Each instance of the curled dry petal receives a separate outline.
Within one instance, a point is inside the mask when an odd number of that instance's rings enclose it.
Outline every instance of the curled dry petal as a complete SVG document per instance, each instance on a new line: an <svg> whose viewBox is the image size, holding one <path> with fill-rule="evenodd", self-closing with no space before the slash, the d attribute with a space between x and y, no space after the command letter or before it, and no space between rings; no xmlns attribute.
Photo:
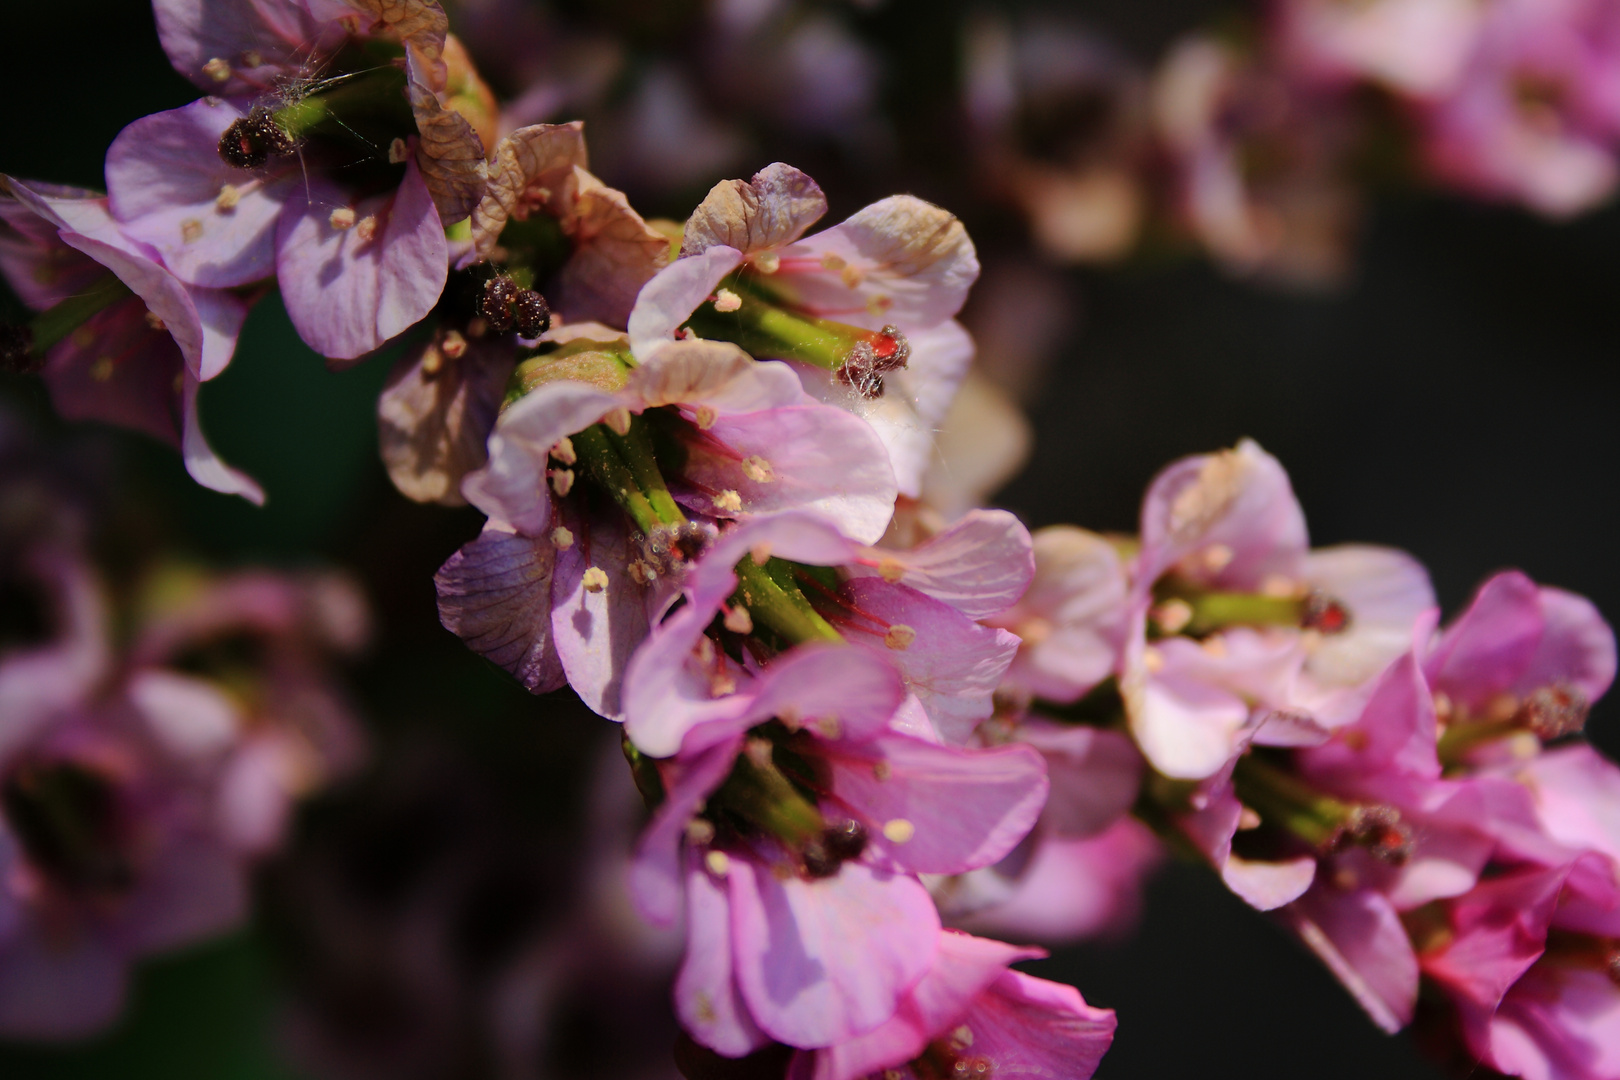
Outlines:
<svg viewBox="0 0 1620 1080"><path fill-rule="evenodd" d="M408 84L411 105L420 137L416 155L417 163L442 223L452 224L468 217L484 193L487 170L482 141L467 118L457 111L443 107L434 92L412 78Z"/></svg>
<svg viewBox="0 0 1620 1080"><path fill-rule="evenodd" d="M645 222L621 191L608 187L582 168L574 168L564 185L560 221L564 232L574 243L574 253L559 273L555 288L554 307L568 321L593 320L616 326L625 325L642 286L669 261L669 240Z"/></svg>
<svg viewBox="0 0 1620 1080"><path fill-rule="evenodd" d="M577 166L585 169L587 161L582 122L576 121L566 124L539 124L517 129L498 143L489 166L487 186L472 213L472 236L478 259L488 259L504 227L517 211L528 190L556 185Z"/></svg>
<svg viewBox="0 0 1620 1080"><path fill-rule="evenodd" d="M551 588L557 552L548 540L528 538L494 526L487 526L481 534L451 557L435 576L441 622L475 651L512 673L533 692L540 693L561 687L566 679L551 634Z"/></svg>
<svg viewBox="0 0 1620 1080"><path fill-rule="evenodd" d="M349 6L374 19L373 32L379 27L402 43L412 65L418 67L428 86L436 92L445 88L447 73L442 57L448 30L448 18L441 6L434 0L345 0Z"/></svg>
<svg viewBox="0 0 1620 1080"><path fill-rule="evenodd" d="M505 387L515 363L515 355L507 348L484 342L472 342L458 358L447 355L445 335L442 331L400 359L378 401L378 429L381 454L392 480L399 491L415 501L457 506L466 504L460 492L461 479L487 461L486 441L494 425Z"/></svg>
<svg viewBox="0 0 1620 1080"><path fill-rule="evenodd" d="M793 243L828 210L826 198L814 180L799 170L778 161L755 174L751 181L729 180L716 184L688 219L683 235L681 255L697 254L714 245L731 246L746 255Z"/></svg>

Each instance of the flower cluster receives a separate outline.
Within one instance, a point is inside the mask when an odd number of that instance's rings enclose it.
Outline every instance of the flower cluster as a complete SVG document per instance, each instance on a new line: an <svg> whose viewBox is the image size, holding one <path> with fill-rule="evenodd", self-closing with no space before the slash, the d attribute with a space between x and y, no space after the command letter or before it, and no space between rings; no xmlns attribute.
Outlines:
<svg viewBox="0 0 1620 1080"><path fill-rule="evenodd" d="M1585 600L1503 573L1442 631L1425 569L1405 553L1361 544L1314 550L1283 467L1254 443L1173 463L1149 487L1134 538L1056 526L1031 535L1011 513L978 508L977 471L939 469L975 345L957 318L981 267L963 223L908 194L885 198L822 230L828 199L810 176L783 162L714 186L682 223L647 219L590 171L583 128L502 113L434 0L155 0L166 54L208 97L130 124L106 157L107 196L4 178L0 268L35 315L0 341L8 368L40 368L60 413L117 422L179 443L191 474L208 487L262 501L259 486L212 455L198 425L198 386L226 368L249 306L274 286L302 339L339 365L402 342L378 409L381 452L394 486L416 502L474 506L487 520L434 577L442 624L537 695L564 687L622 732L623 755L647 814L628 873L633 906L685 943L672 994L687 1076L725 1075L731 1058L787 1078L1090 1076L1113 1038L1113 1013L1011 966L1044 954L971 932L1058 943L1128 925L1144 878L1168 847L1209 865L1238 897L1290 926L1386 1030L1419 1020L1454 1054L1530 1079L1611 1077L1620 1059L1620 837L1613 834L1618 773L1578 737L1616 668L1613 633ZM21 589L38 599L38 639L1 653L0 1028L48 1035L84 1031L112 1015L125 960L221 927L241 911L243 866L279 841L291 800L355 762L359 742L320 658L359 643L363 613L339 582L259 574L154 577L113 647L93 573L70 536L0 537ZM1209 40L1177 49L1143 102L1185 220L1231 262L1318 274L1333 263L1344 163L1358 138L1345 86L1376 81L1414 99L1437 170L1552 211L1575 209L1608 182L1602 88L1578 62L1608 42L1594 5L1377 1L1280 7L1281 55L1262 62ZM1121 168L1082 153L1077 174L1026 159L1010 137L990 159L1003 183L1041 207L1100 196L1108 212L1050 227L1054 244L1120 250L1130 238L1136 197ZM1536 187L1540 152L1592 162L1580 191ZM1412 33L1388 54L1361 47L1374 19L1410 19L1447 48ZM975 122L1007 125L1012 101L985 67ZM1125 93L1109 145L1147 160Z"/></svg>
<svg viewBox="0 0 1620 1080"><path fill-rule="evenodd" d="M9 1037L69 1037L96 1031L118 1016L131 961L227 931L247 914L249 870L282 844L294 802L359 765L365 744L332 669L333 660L364 645L367 611L352 583L336 574L289 575L257 570L211 573L184 564L155 567L118 604L88 552L88 521L10 445L0 447L0 594L5 600L0 635L0 1032Z"/></svg>

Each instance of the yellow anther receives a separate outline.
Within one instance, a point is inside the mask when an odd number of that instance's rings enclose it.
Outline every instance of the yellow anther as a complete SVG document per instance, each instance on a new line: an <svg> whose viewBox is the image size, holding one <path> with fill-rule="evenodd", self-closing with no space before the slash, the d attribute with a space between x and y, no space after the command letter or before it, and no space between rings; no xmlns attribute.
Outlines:
<svg viewBox="0 0 1620 1080"><path fill-rule="evenodd" d="M903 651L907 649L914 643L917 635L915 629L905 624L892 624L884 635L884 644L892 650Z"/></svg>
<svg viewBox="0 0 1620 1080"><path fill-rule="evenodd" d="M404 139L395 137L390 144L388 152L388 159L391 164L403 164L409 157L408 147Z"/></svg>
<svg viewBox="0 0 1620 1080"><path fill-rule="evenodd" d="M207 61L202 68L203 73L217 83L225 83L233 76L233 69L227 61L217 56Z"/></svg>
<svg viewBox="0 0 1620 1080"><path fill-rule="evenodd" d="M743 460L741 464L745 475L750 479L758 483L769 483L774 481L774 469L768 461L758 455L751 455Z"/></svg>
<svg viewBox="0 0 1620 1080"><path fill-rule="evenodd" d="M554 491L559 498L566 497L570 492L575 480L575 473L568 469L555 469L548 472L548 477Z"/></svg>
<svg viewBox="0 0 1620 1080"><path fill-rule="evenodd" d="M565 436L553 445L549 453L551 457L566 465L574 465L577 461L577 456L571 439Z"/></svg>
<svg viewBox="0 0 1620 1080"><path fill-rule="evenodd" d="M751 259L751 263L758 272L764 275L771 275L776 273L780 267L780 256L771 250L754 255Z"/></svg>
<svg viewBox="0 0 1620 1080"><path fill-rule="evenodd" d="M740 511L742 506L740 495L735 490L725 489L713 498L713 504L717 510L734 513Z"/></svg>
<svg viewBox="0 0 1620 1080"><path fill-rule="evenodd" d="M555 547L561 550L566 550L572 547L574 542L574 537L571 531L565 527L559 526L551 531L550 536L551 541Z"/></svg>
<svg viewBox="0 0 1620 1080"><path fill-rule="evenodd" d="M631 414L628 408L620 407L606 414L603 418L603 422L616 433L622 436L628 435L631 427Z"/></svg>
<svg viewBox="0 0 1620 1080"><path fill-rule="evenodd" d="M886 557L880 563L878 569L880 576L887 582L891 584L897 584L901 582L905 573L905 567L895 559Z"/></svg>
<svg viewBox="0 0 1620 1080"><path fill-rule="evenodd" d="M705 865L711 873L718 877L724 877L729 873L730 862L729 857L722 851L708 851L705 856Z"/></svg>
<svg viewBox="0 0 1620 1080"><path fill-rule="evenodd" d="M354 227L357 221L357 215L353 208L347 207L341 207L333 209L329 216L329 224L334 230L345 231Z"/></svg>
<svg viewBox="0 0 1620 1080"><path fill-rule="evenodd" d="M725 614L723 621L725 628L734 633L745 635L752 633L753 629L753 621L747 608L739 605L728 610Z"/></svg>
<svg viewBox="0 0 1620 1080"><path fill-rule="evenodd" d="M460 332L452 329L445 333L441 342L440 347L445 357L455 361L465 354L467 347L467 341Z"/></svg>
<svg viewBox="0 0 1620 1080"><path fill-rule="evenodd" d="M742 304L741 297L732 290L721 288L717 293L713 305L716 311L722 313L730 313L739 310Z"/></svg>
<svg viewBox="0 0 1620 1080"><path fill-rule="evenodd" d="M187 218L182 221L180 225L182 241L186 243L192 243L201 238L203 231L203 225L200 220L193 218Z"/></svg>
<svg viewBox="0 0 1620 1080"><path fill-rule="evenodd" d="M912 822L903 818L897 818L886 821L882 827L882 833L887 840L895 844L905 844L914 838L916 830Z"/></svg>
<svg viewBox="0 0 1620 1080"><path fill-rule="evenodd" d="M592 593L602 592L607 586L609 582L608 576L601 568L593 566L585 571L582 577L582 585L585 590Z"/></svg>
<svg viewBox="0 0 1620 1080"><path fill-rule="evenodd" d="M225 183L220 189L214 202L217 211L223 213L233 211L240 201L241 191L235 184Z"/></svg>
<svg viewBox="0 0 1620 1080"><path fill-rule="evenodd" d="M694 413L694 422L699 429L706 430L711 429L719 417L714 407L706 404L697 407Z"/></svg>

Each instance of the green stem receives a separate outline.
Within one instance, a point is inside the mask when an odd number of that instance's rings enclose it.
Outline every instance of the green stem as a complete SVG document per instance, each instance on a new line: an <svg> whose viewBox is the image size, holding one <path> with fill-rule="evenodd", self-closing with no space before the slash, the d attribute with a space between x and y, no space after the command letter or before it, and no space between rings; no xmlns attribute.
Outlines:
<svg viewBox="0 0 1620 1080"><path fill-rule="evenodd" d="M1291 597L1274 597L1250 593L1224 592L1209 592L1181 597L1192 608L1192 617L1185 629L1188 634L1200 635L1233 625L1265 625L1300 626L1304 610L1302 601Z"/></svg>
<svg viewBox="0 0 1620 1080"><path fill-rule="evenodd" d="M1466 721L1452 723L1446 727L1437 740L1437 755L1443 766L1459 765L1470 752L1483 744L1507 737L1526 729L1516 717L1498 721Z"/></svg>
<svg viewBox="0 0 1620 1080"><path fill-rule="evenodd" d="M843 642L843 636L820 616L796 586L784 587L765 566L756 563L749 555L738 562L735 568L739 583L736 596L758 622L796 644L814 641Z"/></svg>
<svg viewBox="0 0 1620 1080"><path fill-rule="evenodd" d="M34 317L30 324L33 336L33 351L40 355L65 338L94 315L119 300L134 295L115 275L109 273L98 280L83 292L67 298Z"/></svg>
<svg viewBox="0 0 1620 1080"><path fill-rule="evenodd" d="M1321 846L1334 841L1353 814L1354 806L1322 794L1296 778L1273 766L1264 763L1250 754L1239 759L1233 774L1234 791L1241 802L1255 810L1263 821L1283 828L1311 844Z"/></svg>
<svg viewBox="0 0 1620 1080"><path fill-rule="evenodd" d="M579 461L598 484L609 493L643 533L650 534L663 522L647 496L643 493L631 468L619 454L611 438L613 433L600 424L594 424L575 434L571 438Z"/></svg>
<svg viewBox="0 0 1620 1080"><path fill-rule="evenodd" d="M598 425L622 460L626 463L636 482L660 521L667 524L684 524L687 519L673 499L662 476L645 421L640 416L633 416L628 433L622 436L611 429Z"/></svg>
<svg viewBox="0 0 1620 1080"><path fill-rule="evenodd" d="M872 332L843 323L788 311L762 290L745 286L733 276L725 284L737 293L742 302L736 311L725 313L716 311L712 303L701 304L687 324L702 338L731 341L755 356L801 361L834 372L843 367L854 346L873 337Z"/></svg>
<svg viewBox="0 0 1620 1080"><path fill-rule="evenodd" d="M762 760L749 750L738 756L730 774L711 800L712 804L727 809L793 847L798 847L820 836L826 825L818 810L769 759Z"/></svg>

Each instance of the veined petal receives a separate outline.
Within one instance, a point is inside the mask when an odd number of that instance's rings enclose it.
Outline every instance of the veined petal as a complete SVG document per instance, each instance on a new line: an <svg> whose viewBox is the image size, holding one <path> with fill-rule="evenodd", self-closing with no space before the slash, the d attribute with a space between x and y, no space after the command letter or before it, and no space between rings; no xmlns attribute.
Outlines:
<svg viewBox="0 0 1620 1080"><path fill-rule="evenodd" d="M183 419L181 449L187 471L200 485L225 494L239 495L256 505L263 505L266 496L259 484L246 474L225 464L208 444L201 429L197 398L200 385L188 372L184 374L183 395Z"/></svg>
<svg viewBox="0 0 1620 1080"><path fill-rule="evenodd" d="M1314 678L1329 685L1353 686L1375 676L1409 647L1419 618L1436 604L1426 568L1413 557L1396 549L1364 545L1342 545L1308 552L1303 574L1308 584L1343 604L1350 614L1351 624L1341 633L1322 635L1311 651L1305 670Z"/></svg>
<svg viewBox="0 0 1620 1080"><path fill-rule="evenodd" d="M635 559L634 544L623 518L615 513L586 519L582 514L568 513L562 520L574 533L574 543L558 552L551 618L554 641L570 685L589 708L610 720L624 718L621 685L630 656L648 635L649 625L646 590L631 577L628 564ZM607 584L600 588L589 587L584 576L594 567L606 573Z"/></svg>
<svg viewBox="0 0 1620 1080"><path fill-rule="evenodd" d="M533 693L542 693L559 688L566 681L551 630L553 579L556 556L554 545L547 539L535 539L513 533L498 523L487 524L479 536L456 552L435 575L440 621L474 650L511 673Z"/></svg>
<svg viewBox="0 0 1620 1080"><path fill-rule="evenodd" d="M1025 594L1035 574L1035 558L1031 534L1015 516L1002 510L972 510L942 531L909 550L874 549L856 573L863 577L881 573L891 580L899 573L899 581L951 606L972 619L986 618L1010 608Z"/></svg>
<svg viewBox="0 0 1620 1080"><path fill-rule="evenodd" d="M1323 885L1314 889L1283 910L1282 916L1346 987L1380 1028L1392 1034L1411 1021L1417 998L1419 973L1417 959L1396 911L1382 895L1369 890L1345 892Z"/></svg>
<svg viewBox="0 0 1620 1080"><path fill-rule="evenodd" d="M694 310L712 294L719 283L741 263L743 255L735 249L716 245L698 256L677 260L654 275L638 294L627 323L633 353L640 360L650 356L661 343L673 339L676 330L691 317Z"/></svg>
<svg viewBox="0 0 1620 1080"><path fill-rule="evenodd" d="M674 990L676 1011L684 1028L699 1042L728 1057L742 1057L770 1041L755 1023L738 990L733 939L735 918L726 882L716 881L703 867L699 855L691 853L686 870L687 950Z"/></svg>
<svg viewBox="0 0 1620 1080"><path fill-rule="evenodd" d="M465 352L454 358L447 355L442 331L402 354L378 400L378 429L381 454L395 487L412 500L454 506L465 505L460 489L463 478L486 463L488 456L486 442L494 427L505 388L516 362L516 351L505 343L475 341L464 344Z"/></svg>
<svg viewBox="0 0 1620 1080"><path fill-rule="evenodd" d="M697 255L715 246L729 246L745 256L793 243L828 210L826 198L814 180L796 168L777 161L754 175L751 181L724 180L714 186L688 219L682 234L682 257Z"/></svg>

